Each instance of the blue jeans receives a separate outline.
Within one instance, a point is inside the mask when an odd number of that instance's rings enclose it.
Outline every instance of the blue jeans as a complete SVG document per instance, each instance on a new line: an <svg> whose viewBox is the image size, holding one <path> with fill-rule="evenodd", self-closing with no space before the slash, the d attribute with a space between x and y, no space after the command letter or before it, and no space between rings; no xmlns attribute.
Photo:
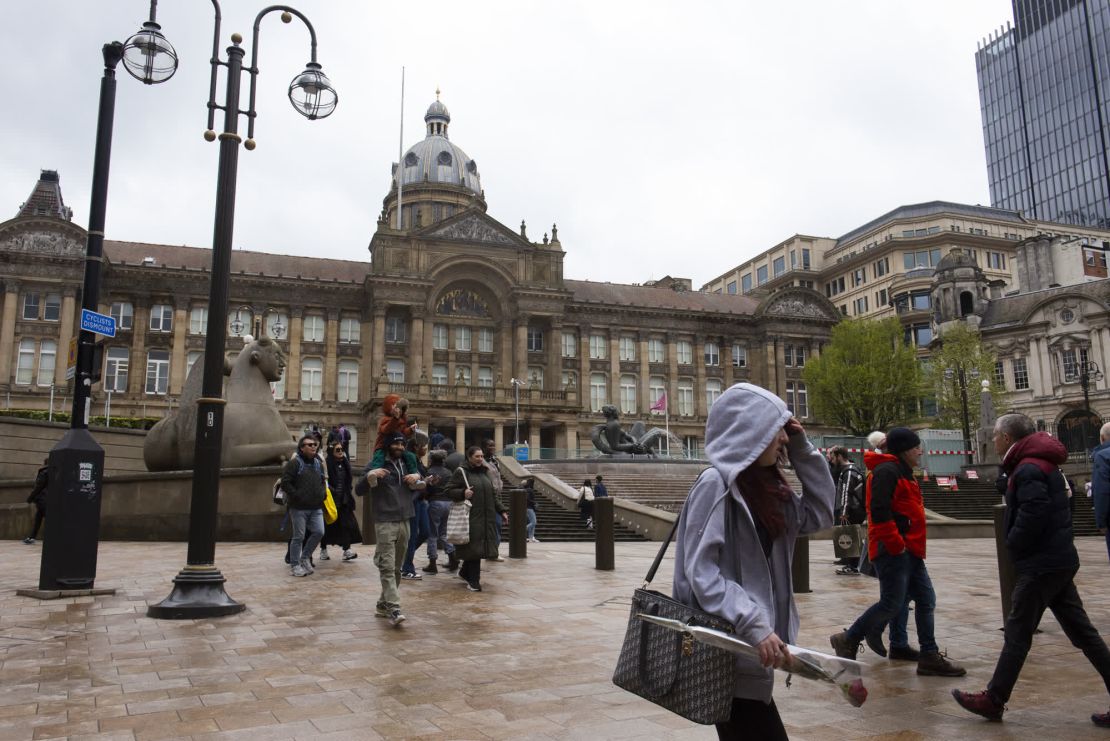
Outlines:
<svg viewBox="0 0 1110 741"><path fill-rule="evenodd" d="M324 521L322 509L306 510L294 509L290 508L288 511L292 525L292 533L290 545L290 565L295 566L304 558L313 553L324 534ZM305 538L306 529L309 536L307 542Z"/></svg>
<svg viewBox="0 0 1110 741"><path fill-rule="evenodd" d="M414 517L409 520L410 531L405 559L401 569L403 573L415 573L415 567L413 561L414 555L420 544L427 540L430 529L429 522L428 503L421 499L414 501Z"/></svg>
<svg viewBox="0 0 1110 741"><path fill-rule="evenodd" d="M526 539L530 540L534 538L535 530L537 522L537 518L535 510L527 507Z"/></svg>
<svg viewBox="0 0 1110 741"><path fill-rule="evenodd" d="M865 611L846 632L853 641L862 641L867 634L879 631L903 610L907 608L907 597L915 602L915 620L921 653L938 652L934 631L935 593L923 559L918 558L905 551L897 556L883 555L873 560L880 583L880 600ZM892 627L891 643L895 646L898 639L905 639L904 628L901 635L894 633Z"/></svg>
<svg viewBox="0 0 1110 741"><path fill-rule="evenodd" d="M447 520L451 509L452 501L433 500L428 503L430 531L427 540L427 553L429 560L435 560L439 557L437 548L449 554L454 553L455 546L446 542L446 534Z"/></svg>

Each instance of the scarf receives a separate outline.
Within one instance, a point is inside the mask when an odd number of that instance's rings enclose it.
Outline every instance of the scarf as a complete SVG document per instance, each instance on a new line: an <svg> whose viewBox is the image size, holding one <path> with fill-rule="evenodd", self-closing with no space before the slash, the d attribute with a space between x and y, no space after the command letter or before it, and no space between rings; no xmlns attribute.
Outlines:
<svg viewBox="0 0 1110 741"><path fill-rule="evenodd" d="M738 475L737 480L741 495L760 526L764 529L772 541L785 532L786 524L783 504L793 496L793 492L777 465L766 466L751 465Z"/></svg>

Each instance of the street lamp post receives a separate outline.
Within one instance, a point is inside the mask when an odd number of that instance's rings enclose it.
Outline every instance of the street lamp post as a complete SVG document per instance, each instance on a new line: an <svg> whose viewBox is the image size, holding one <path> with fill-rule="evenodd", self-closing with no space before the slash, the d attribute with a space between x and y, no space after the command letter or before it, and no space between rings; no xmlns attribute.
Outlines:
<svg viewBox="0 0 1110 741"><path fill-rule="evenodd" d="M295 108L309 119L324 118L334 110L338 98L316 60L316 34L307 17L289 6L267 6L256 17L253 28L251 65L245 69L251 75L248 110L240 111L240 85L245 53L240 34L232 34L226 63L218 58L220 14L218 0L212 0L216 13L213 48L207 141L220 140L213 242L212 275L201 395L198 400L187 563L174 579L172 593L160 603L148 607L147 615L155 618L188 619L227 615L242 611L245 606L227 595L222 584L226 581L214 563L224 409L223 372L239 146L238 121L241 114L248 117L248 139L242 144L249 151L254 149L255 96L260 22L270 12L281 11L282 22L289 23L295 14L307 27L311 40L311 61L289 86L288 95ZM215 100L217 66L227 67L225 103L221 106ZM218 136L212 128L216 109L224 110L224 130ZM149 46L146 39L138 39L136 47ZM149 66L158 67L154 59Z"/></svg>
<svg viewBox="0 0 1110 741"><path fill-rule="evenodd" d="M510 379L514 392L514 416L515 420L514 439L514 446L520 445L519 434L519 424L520 420L519 411L519 389L525 382L515 378ZM514 448L514 457L515 455L515 446Z"/></svg>
<svg viewBox="0 0 1110 741"><path fill-rule="evenodd" d="M971 441L968 398L967 393L967 379L969 375L973 382L980 375L978 369L973 367L965 373L965 368L961 365L954 370L950 367L944 370L945 379L957 381L960 393L962 416L963 433L967 454L967 463L970 465L974 463L973 454L971 450Z"/></svg>
<svg viewBox="0 0 1110 741"><path fill-rule="evenodd" d="M49 453L48 468L47 508L53 515L47 520L40 563L39 590L93 589L96 572L104 451L88 431L95 334L83 329L79 332L70 428ZM123 56L123 45L118 41L103 45L104 72L101 81L81 308L97 312L99 296L116 88L115 70Z"/></svg>
<svg viewBox="0 0 1110 741"><path fill-rule="evenodd" d="M1089 452L1093 445L1092 441L1090 420L1093 415L1090 407L1089 392L1092 381L1098 381L1104 376L1097 363L1092 360L1081 364L1079 377L1084 399L1084 409L1087 415L1084 421L1084 449Z"/></svg>

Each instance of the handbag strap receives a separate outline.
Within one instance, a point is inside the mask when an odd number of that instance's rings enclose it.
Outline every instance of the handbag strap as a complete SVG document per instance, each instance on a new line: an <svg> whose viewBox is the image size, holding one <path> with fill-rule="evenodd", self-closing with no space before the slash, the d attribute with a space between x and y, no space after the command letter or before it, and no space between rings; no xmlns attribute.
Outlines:
<svg viewBox="0 0 1110 741"><path fill-rule="evenodd" d="M653 579L660 565L671 542L674 538L683 512L685 511L686 503L684 503L683 507L675 521L667 537L662 544L646 576L641 588L646 589ZM727 492L725 498L726 531L730 530L729 517L731 496ZM686 501L689 502L689 494Z"/></svg>
<svg viewBox="0 0 1110 741"><path fill-rule="evenodd" d="M461 466L459 469L462 475L466 488L471 488L465 472Z"/></svg>

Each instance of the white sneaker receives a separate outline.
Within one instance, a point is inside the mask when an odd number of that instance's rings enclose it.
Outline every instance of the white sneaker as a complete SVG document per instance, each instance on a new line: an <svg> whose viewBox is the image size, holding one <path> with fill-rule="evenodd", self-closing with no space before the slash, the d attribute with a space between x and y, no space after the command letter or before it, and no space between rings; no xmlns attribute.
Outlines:
<svg viewBox="0 0 1110 741"><path fill-rule="evenodd" d="M342 560L346 562L347 561L353 560L358 558L358 554L348 549L344 551L342 556Z"/></svg>
<svg viewBox="0 0 1110 741"><path fill-rule="evenodd" d="M314 568L311 563L310 559L306 558L302 558L300 565L306 572L308 574L314 573Z"/></svg>
<svg viewBox="0 0 1110 741"><path fill-rule="evenodd" d="M310 573L306 570L300 562L292 567L291 572L293 577L305 577Z"/></svg>
<svg viewBox="0 0 1110 741"><path fill-rule="evenodd" d="M539 543L541 542L537 539L539 538L532 538L532 542L535 543Z"/></svg>
<svg viewBox="0 0 1110 741"><path fill-rule="evenodd" d="M324 561L331 560L326 547L321 547L320 552L319 559Z"/></svg>

